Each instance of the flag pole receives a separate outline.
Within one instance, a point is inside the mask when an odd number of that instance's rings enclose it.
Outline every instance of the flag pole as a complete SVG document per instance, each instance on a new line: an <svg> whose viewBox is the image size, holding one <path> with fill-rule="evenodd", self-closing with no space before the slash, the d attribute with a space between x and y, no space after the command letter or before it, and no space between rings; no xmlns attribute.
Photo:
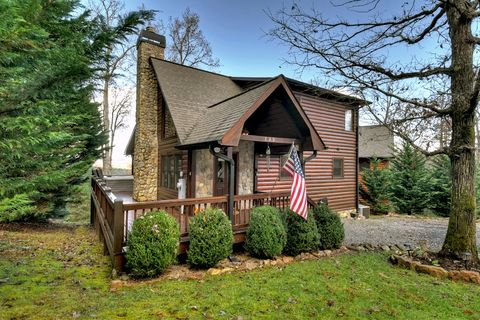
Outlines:
<svg viewBox="0 0 480 320"><path fill-rule="evenodd" d="M280 179L284 164L280 163L280 169L276 179L273 186L272 187L269 193L270 194L272 193L277 184L277 183ZM290 158L292 152L294 147L294 143L292 140L292 144L287 155L287 159Z"/></svg>

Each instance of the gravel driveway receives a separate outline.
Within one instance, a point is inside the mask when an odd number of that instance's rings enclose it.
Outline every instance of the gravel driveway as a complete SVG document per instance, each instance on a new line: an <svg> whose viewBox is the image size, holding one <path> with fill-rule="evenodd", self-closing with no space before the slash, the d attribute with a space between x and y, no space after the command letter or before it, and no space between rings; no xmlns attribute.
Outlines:
<svg viewBox="0 0 480 320"><path fill-rule="evenodd" d="M388 217L364 219L363 220L347 219L341 219L345 227L345 239L344 244L348 245L357 244L387 245L402 244L408 243L414 245L419 245L422 240L426 240L428 248L436 251L440 250L446 233L448 222L448 218L427 218L388 216ZM480 245L480 232L477 231L477 245ZM480 221L477 225L477 230L480 230Z"/></svg>

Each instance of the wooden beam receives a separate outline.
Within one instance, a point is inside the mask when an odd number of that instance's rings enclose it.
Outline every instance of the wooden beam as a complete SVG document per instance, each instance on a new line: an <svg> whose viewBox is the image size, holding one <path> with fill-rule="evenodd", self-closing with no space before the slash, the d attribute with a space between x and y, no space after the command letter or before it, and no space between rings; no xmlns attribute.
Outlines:
<svg viewBox="0 0 480 320"><path fill-rule="evenodd" d="M301 140L292 138L274 137L269 136L249 135L241 135L240 140L250 141L261 142L269 143L286 144L290 144L294 143L299 144L301 143Z"/></svg>

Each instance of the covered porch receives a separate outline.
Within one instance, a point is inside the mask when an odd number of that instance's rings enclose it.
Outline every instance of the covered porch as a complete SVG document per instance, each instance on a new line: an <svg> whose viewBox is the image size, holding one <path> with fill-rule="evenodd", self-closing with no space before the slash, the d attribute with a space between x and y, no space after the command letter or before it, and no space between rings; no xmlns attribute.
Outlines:
<svg viewBox="0 0 480 320"><path fill-rule="evenodd" d="M159 210L164 210L176 219L180 228L179 253L185 253L188 246L189 240L188 224L190 217L194 216L198 211L211 207L216 207L228 212L229 204L229 197L225 195L201 198L192 198L137 202L133 200L122 184L112 184L112 180L122 180L122 177L103 177L93 175L91 179L91 222L104 246L104 253L110 256L115 269L122 270L124 263L124 249L127 245L129 231L134 220L148 212ZM245 239L245 235L250 219L250 212L254 207L268 205L283 209L288 208L290 204L290 192L272 192L243 195L234 195L232 208L233 216L231 220L235 243L242 243ZM313 207L315 203L310 197L308 201L309 207ZM115 185L122 185L122 190L116 189ZM110 184L113 188L108 186Z"/></svg>

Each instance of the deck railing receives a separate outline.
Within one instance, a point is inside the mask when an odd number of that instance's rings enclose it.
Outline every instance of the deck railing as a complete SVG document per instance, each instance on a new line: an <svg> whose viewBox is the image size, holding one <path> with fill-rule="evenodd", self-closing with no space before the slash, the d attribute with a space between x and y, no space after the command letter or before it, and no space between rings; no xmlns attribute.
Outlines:
<svg viewBox="0 0 480 320"><path fill-rule="evenodd" d="M115 196L102 180L96 177L92 177L91 184L91 222L98 234L100 240L104 242L105 253L110 255L115 269L121 269L124 262L122 249L128 241L128 235L134 220L150 211L164 210L174 217L179 224L181 237L180 239L181 251L184 251L188 242L188 227L189 219L199 211L212 207L220 208L226 212L228 211L228 197L224 196L153 201L130 203L125 203L120 199L116 199ZM234 217L232 225L236 241L242 241L250 219L250 212L255 206L270 205L282 209L288 208L290 203L290 192L272 192L234 196ZM316 204L309 198L309 208Z"/></svg>

